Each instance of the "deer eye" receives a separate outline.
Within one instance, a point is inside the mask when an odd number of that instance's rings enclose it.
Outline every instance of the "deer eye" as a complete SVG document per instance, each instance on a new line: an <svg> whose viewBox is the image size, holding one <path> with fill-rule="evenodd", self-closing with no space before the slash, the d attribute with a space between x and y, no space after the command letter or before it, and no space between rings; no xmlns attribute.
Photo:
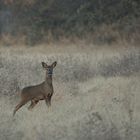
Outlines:
<svg viewBox="0 0 140 140"><path fill-rule="evenodd" d="M49 71L52 69L50 68L45 68Z"/></svg>

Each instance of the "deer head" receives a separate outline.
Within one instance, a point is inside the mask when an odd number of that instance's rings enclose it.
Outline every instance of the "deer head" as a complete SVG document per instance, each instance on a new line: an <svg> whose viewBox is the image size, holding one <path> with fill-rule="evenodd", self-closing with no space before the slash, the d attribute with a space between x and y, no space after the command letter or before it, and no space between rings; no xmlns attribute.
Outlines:
<svg viewBox="0 0 140 140"><path fill-rule="evenodd" d="M42 62L42 66L46 71L47 76L48 75L52 75L53 73L53 68L56 66L57 62L56 61L54 62L50 65L48 65L44 62Z"/></svg>

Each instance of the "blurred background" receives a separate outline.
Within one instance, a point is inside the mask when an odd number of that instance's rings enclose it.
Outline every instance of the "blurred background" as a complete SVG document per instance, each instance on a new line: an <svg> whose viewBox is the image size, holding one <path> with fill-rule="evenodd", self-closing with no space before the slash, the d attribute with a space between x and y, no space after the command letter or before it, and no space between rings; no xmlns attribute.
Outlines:
<svg viewBox="0 0 140 140"><path fill-rule="evenodd" d="M110 44L118 42L127 42L133 44L139 44L140 36L139 38L140 26L140 1L136 0L0 0L0 43L9 46L18 43L32 46L43 42L48 43L56 41L69 41L86 40L95 44Z"/></svg>

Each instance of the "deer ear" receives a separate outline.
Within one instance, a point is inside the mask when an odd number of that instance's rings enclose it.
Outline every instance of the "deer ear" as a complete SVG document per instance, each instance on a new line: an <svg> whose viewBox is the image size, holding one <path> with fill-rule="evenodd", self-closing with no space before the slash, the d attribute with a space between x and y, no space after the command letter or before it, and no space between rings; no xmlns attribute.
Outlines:
<svg viewBox="0 0 140 140"><path fill-rule="evenodd" d="M57 62L56 61L52 63L52 67L54 68L56 66Z"/></svg>
<svg viewBox="0 0 140 140"><path fill-rule="evenodd" d="M43 68L47 68L47 64L44 62L42 62L42 66Z"/></svg>

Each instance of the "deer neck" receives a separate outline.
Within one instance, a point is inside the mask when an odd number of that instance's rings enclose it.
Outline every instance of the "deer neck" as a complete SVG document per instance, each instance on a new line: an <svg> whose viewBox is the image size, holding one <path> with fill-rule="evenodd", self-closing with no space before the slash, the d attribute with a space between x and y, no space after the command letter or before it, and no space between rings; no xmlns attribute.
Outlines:
<svg viewBox="0 0 140 140"><path fill-rule="evenodd" d="M46 74L45 84L46 83L48 85L52 85L52 75L50 75Z"/></svg>

